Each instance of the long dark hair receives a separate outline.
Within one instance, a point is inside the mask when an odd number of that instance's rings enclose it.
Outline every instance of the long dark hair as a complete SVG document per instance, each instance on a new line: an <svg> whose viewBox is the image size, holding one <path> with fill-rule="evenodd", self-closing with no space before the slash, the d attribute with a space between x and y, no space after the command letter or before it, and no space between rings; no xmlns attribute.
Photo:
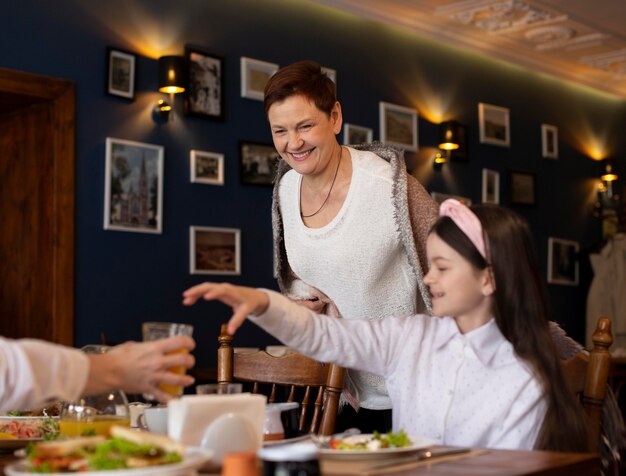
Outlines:
<svg viewBox="0 0 626 476"><path fill-rule="evenodd" d="M493 313L498 327L506 339L511 342L517 355L531 365L543 386L547 403L547 412L536 443L536 449L560 451L590 451L582 406L568 388L554 342L549 331L549 311L546 290L540 275L530 231L527 222L510 210L491 205L477 205L470 208L481 221L490 264L485 260L469 239L456 225L452 219L446 216L439 218L431 230L478 269L482 270L491 267L495 286Z"/></svg>

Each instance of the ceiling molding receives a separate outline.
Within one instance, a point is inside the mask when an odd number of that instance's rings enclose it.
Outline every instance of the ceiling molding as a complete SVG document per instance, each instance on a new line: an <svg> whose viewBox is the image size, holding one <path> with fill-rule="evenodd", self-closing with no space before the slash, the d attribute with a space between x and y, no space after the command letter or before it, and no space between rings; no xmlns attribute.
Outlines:
<svg viewBox="0 0 626 476"><path fill-rule="evenodd" d="M312 0L318 3L408 31L441 42L512 63L519 66L587 86L626 99L626 11L623 0L526 0L461 0Z"/></svg>

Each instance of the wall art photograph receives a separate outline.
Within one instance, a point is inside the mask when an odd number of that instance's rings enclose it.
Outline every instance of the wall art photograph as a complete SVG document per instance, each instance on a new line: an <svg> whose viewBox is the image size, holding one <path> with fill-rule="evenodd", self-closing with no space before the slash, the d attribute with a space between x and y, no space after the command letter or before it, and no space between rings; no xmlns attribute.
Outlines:
<svg viewBox="0 0 626 476"><path fill-rule="evenodd" d="M261 185L272 185L276 174L276 168L280 157L273 145L253 142L240 142L240 178L242 184Z"/></svg>
<svg viewBox="0 0 626 476"><path fill-rule="evenodd" d="M373 129L365 127L359 126L353 124L345 123L343 131L344 135L344 145L354 144L354 145L358 144L371 143L373 139Z"/></svg>
<svg viewBox="0 0 626 476"><path fill-rule="evenodd" d="M129 52L112 48L107 48L107 93L111 95L118 96L133 100L135 91L135 79L136 55Z"/></svg>
<svg viewBox="0 0 626 476"><path fill-rule="evenodd" d="M542 154L543 158L558 159L558 128L555 126L546 124L542 124L541 128L542 142Z"/></svg>
<svg viewBox="0 0 626 476"><path fill-rule="evenodd" d="M510 174L511 202L512 204L521 205L535 205L535 195L536 191L535 182L535 174L527 172L516 172L512 171Z"/></svg>
<svg viewBox="0 0 626 476"><path fill-rule="evenodd" d="M223 102L224 94L224 77L223 58L198 47L186 45L185 51L188 67L188 87L185 93L185 113L205 116L217 119L223 119L224 106Z"/></svg>
<svg viewBox="0 0 626 476"><path fill-rule="evenodd" d="M379 106L380 136L381 142L407 150L414 151L418 151L418 142L417 113L414 109L384 102L380 102Z"/></svg>
<svg viewBox="0 0 626 476"><path fill-rule="evenodd" d="M482 169L482 203L500 204L500 175L497 171L489 169Z"/></svg>
<svg viewBox="0 0 626 476"><path fill-rule="evenodd" d="M496 145L506 147L510 147L510 134L509 109L484 103L479 103L479 119L480 141L482 143Z"/></svg>
<svg viewBox="0 0 626 476"><path fill-rule="evenodd" d="M240 229L230 228L190 226L190 274L224 275L241 275L240 253L241 239L241 233Z"/></svg>
<svg viewBox="0 0 626 476"><path fill-rule="evenodd" d="M578 285L579 277L579 269L578 260L579 244L575 241L549 237L548 242L548 275L547 279L548 283L555 284L570 285L574 286Z"/></svg>
<svg viewBox="0 0 626 476"><path fill-rule="evenodd" d="M113 138L106 138L105 190L104 213L104 230L111 230L148 233L162 233L162 198L164 149L162 146L119 139Z"/></svg>
<svg viewBox="0 0 626 476"><path fill-rule="evenodd" d="M279 65L246 57L241 57L240 63L241 75L241 97L246 98L263 101L264 97L264 89L271 76L278 70Z"/></svg>
<svg viewBox="0 0 626 476"><path fill-rule="evenodd" d="M448 199L455 199L467 206L472 206L472 200L467 197L457 195L438 192L431 192L431 196L434 201L439 204Z"/></svg>
<svg viewBox="0 0 626 476"><path fill-rule="evenodd" d="M200 183L214 185L224 185L224 154L195 150L190 150L190 167L191 177L190 179L192 183Z"/></svg>

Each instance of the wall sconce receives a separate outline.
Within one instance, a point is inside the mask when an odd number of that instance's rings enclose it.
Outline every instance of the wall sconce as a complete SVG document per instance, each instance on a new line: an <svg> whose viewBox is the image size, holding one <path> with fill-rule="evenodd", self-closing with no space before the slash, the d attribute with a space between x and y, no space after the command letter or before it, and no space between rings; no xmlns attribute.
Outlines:
<svg viewBox="0 0 626 476"><path fill-rule="evenodd" d="M445 151L445 156L440 153L436 154L433 165L436 170L441 170L442 166L451 159L451 151L458 150L464 146L465 142L465 127L455 121L447 121L440 124L438 134L439 135L438 146L440 150Z"/></svg>
<svg viewBox="0 0 626 476"><path fill-rule="evenodd" d="M185 91L186 77L186 59L182 56L163 56L158 59L159 81L159 91L170 95L170 99L169 103L160 99L154 109L155 113L160 117L173 119L173 115L170 116L174 102L174 95Z"/></svg>
<svg viewBox="0 0 626 476"><path fill-rule="evenodd" d="M604 237L613 235L617 232L619 224L620 199L619 195L614 193L613 184L619 177L616 171L615 160L611 159L605 159L601 161L602 170L597 190L597 200L594 205L594 216L602 220L602 232Z"/></svg>

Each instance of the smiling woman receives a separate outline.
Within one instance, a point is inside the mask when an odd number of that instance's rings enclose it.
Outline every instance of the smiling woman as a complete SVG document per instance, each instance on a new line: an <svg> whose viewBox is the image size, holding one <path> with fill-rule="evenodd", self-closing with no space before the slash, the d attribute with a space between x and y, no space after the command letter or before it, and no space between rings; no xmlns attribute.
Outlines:
<svg viewBox="0 0 626 476"><path fill-rule="evenodd" d="M425 268L425 242L428 229L436 217L437 207L420 184L407 173L402 151L377 143L353 147L339 145L337 135L342 131L343 111L337 99L335 84L315 61L301 61L278 70L266 84L264 105L275 147L281 158L274 187L273 210L274 264L282 292L302 305L327 314L339 315L347 319L379 319L391 314L408 314L430 311L430 298L422 280ZM338 429L357 426L364 432L387 431L391 428L390 401L382 379L367 372L349 371L343 398L349 403L339 415Z"/></svg>

